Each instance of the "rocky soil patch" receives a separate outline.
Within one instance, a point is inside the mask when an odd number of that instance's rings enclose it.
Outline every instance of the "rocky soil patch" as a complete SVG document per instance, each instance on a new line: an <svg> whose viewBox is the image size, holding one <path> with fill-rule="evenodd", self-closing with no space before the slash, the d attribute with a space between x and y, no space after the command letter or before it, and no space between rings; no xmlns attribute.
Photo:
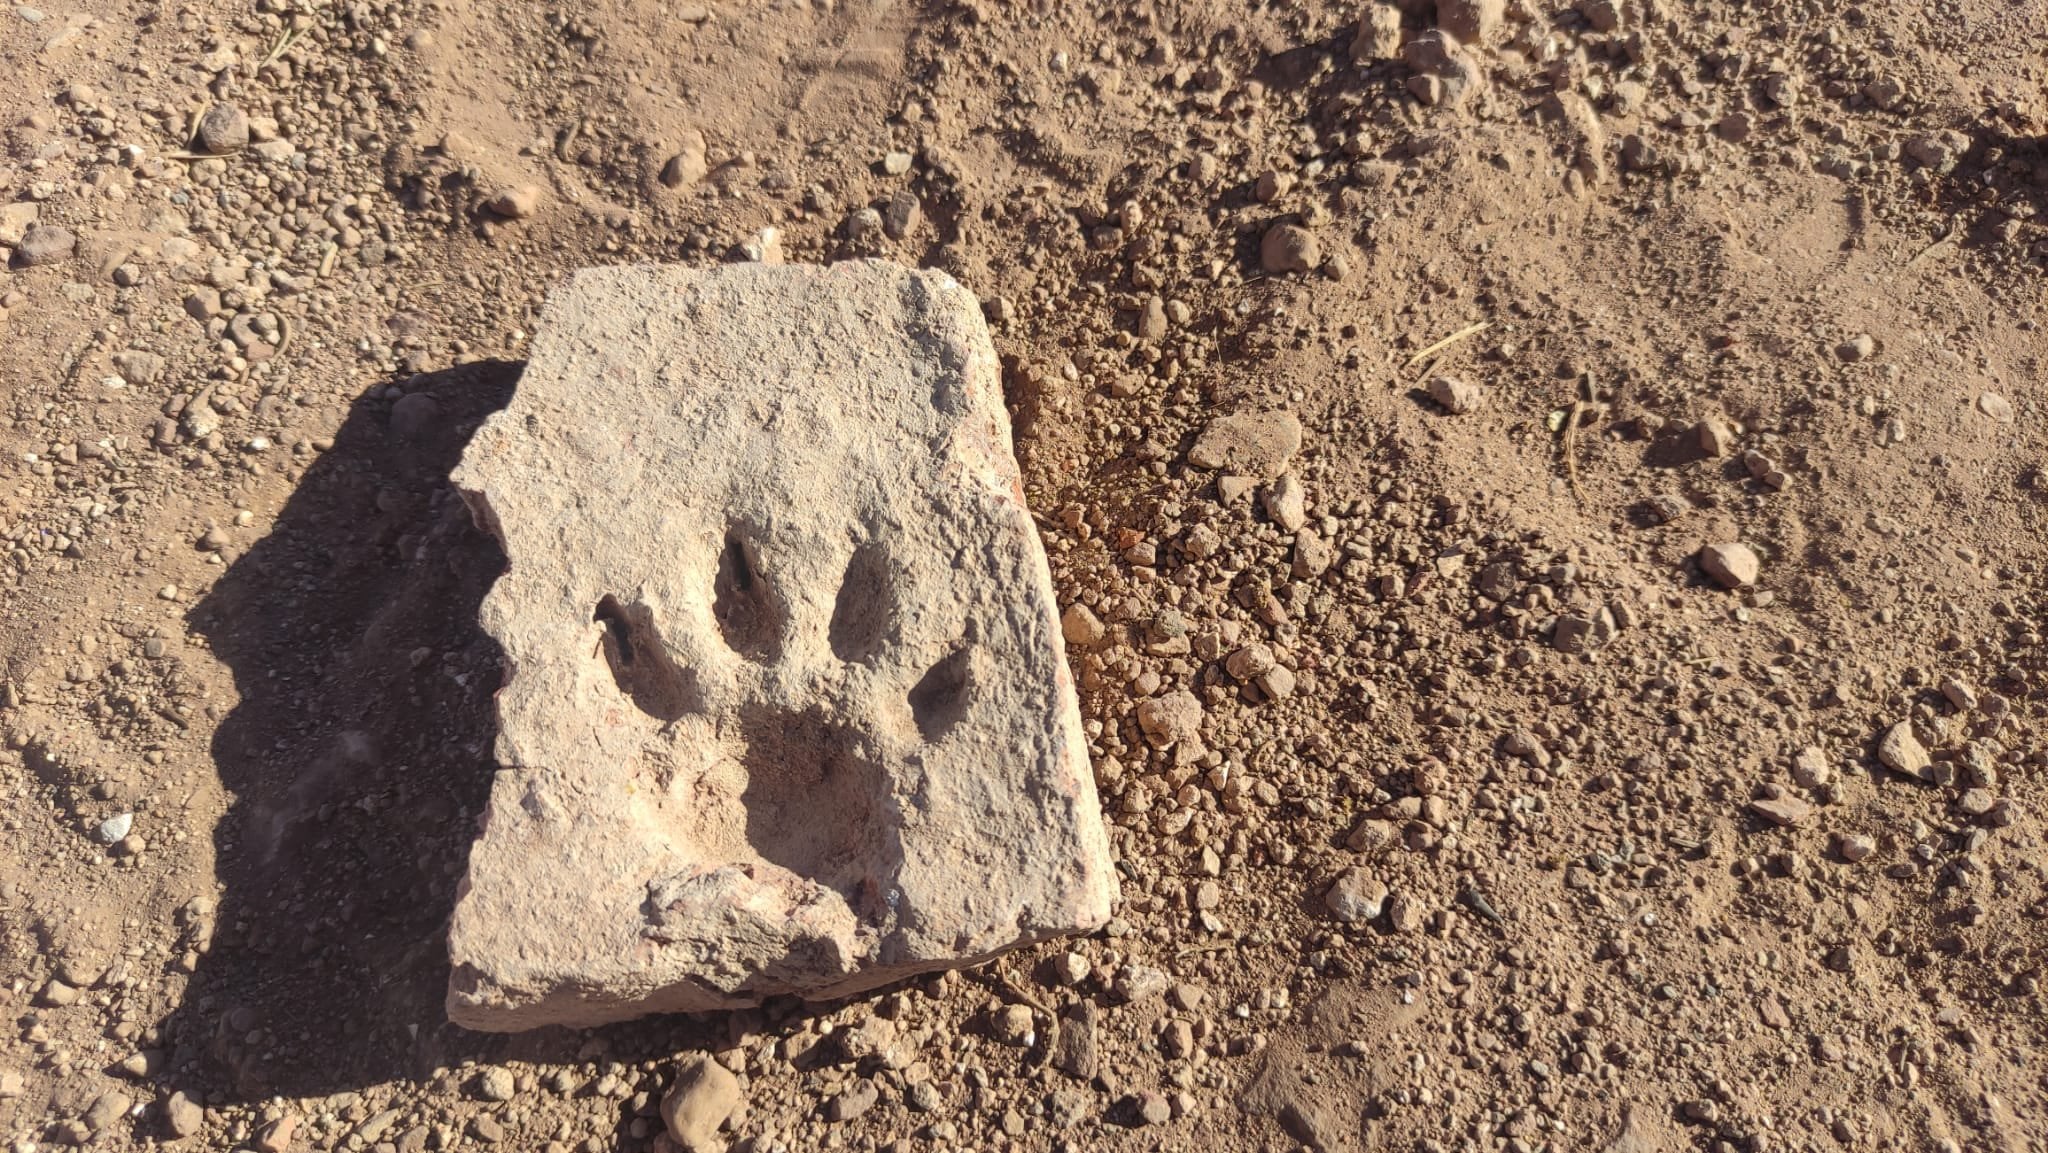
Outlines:
<svg viewBox="0 0 2048 1153"><path fill-rule="evenodd" d="M1965 0L1930 8L1833 0L1047 5L431 4L87 0L0 8L0 460L1 946L15 1028L0 1045L0 1128L14 1148L737 1149L2024 1149L2041 1134L2044 922L2042 297L2048 124L2032 6ZM509 403L547 292L584 266L830 262L866 255L946 272L976 298L991 332L1032 524L1044 549L1121 896L1101 930L845 999L498 1037L447 1020L447 923L490 792L505 655L478 615L506 560L448 478L480 423Z"/></svg>

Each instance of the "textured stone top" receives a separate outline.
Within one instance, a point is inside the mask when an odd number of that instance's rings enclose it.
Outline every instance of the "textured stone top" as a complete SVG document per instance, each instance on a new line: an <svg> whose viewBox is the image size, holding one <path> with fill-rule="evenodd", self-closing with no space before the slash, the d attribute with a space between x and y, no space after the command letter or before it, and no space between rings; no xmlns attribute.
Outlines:
<svg viewBox="0 0 2048 1153"><path fill-rule="evenodd" d="M946 276L876 261L825 266L631 267L585 270L550 298L514 401L481 427L453 478L481 522L503 540L510 567L483 603L483 624L505 649L498 776L451 927L450 1018L474 1029L515 1029L740 1005L780 992L829 999L1107 921L1116 889L1043 550L1023 502L994 355L974 297Z"/></svg>

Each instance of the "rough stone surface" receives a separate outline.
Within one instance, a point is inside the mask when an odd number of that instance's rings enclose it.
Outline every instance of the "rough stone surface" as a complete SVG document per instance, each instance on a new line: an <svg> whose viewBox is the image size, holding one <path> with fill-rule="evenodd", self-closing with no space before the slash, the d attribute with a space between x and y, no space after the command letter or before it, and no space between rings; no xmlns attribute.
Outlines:
<svg viewBox="0 0 2048 1153"><path fill-rule="evenodd" d="M1440 29L1431 29L1408 40L1402 45L1402 59L1412 73L1407 82L1408 90L1426 105L1460 108L1487 84L1486 77L1471 51L1464 47L1459 38Z"/></svg>
<svg viewBox="0 0 2048 1153"><path fill-rule="evenodd" d="M1915 735L1909 722L1899 722L1891 727L1880 741L1878 755L1882 764L1896 772L1920 780L1933 781L1931 756Z"/></svg>
<svg viewBox="0 0 2048 1153"><path fill-rule="evenodd" d="M1306 491L1300 480L1290 472L1278 477L1263 493L1262 498L1266 511L1275 524L1287 532L1292 533L1300 530L1306 522Z"/></svg>
<svg viewBox="0 0 2048 1153"><path fill-rule="evenodd" d="M141 350L129 350L114 355L111 360L116 371L128 384L145 386L154 384L162 375L166 364L165 358L157 354Z"/></svg>
<svg viewBox="0 0 2048 1153"><path fill-rule="evenodd" d="M180 1139L192 1136L202 1128L204 1121L204 1109L192 1096L183 1091L171 1093L164 1106L165 1122L172 1136Z"/></svg>
<svg viewBox="0 0 2048 1153"><path fill-rule="evenodd" d="M1360 867L1354 866L1345 870L1331 886L1326 895L1326 903L1332 914L1340 921L1349 923L1375 920L1380 915L1388 896L1388 888L1368 871Z"/></svg>
<svg viewBox="0 0 2048 1153"><path fill-rule="evenodd" d="M923 971L974 963L1015 945L1105 924L1116 889L1046 562L1023 499L993 351L975 298L948 277L874 261L829 266L630 267L583 271L551 297L515 398L481 427L454 476L480 522L502 538L510 567L482 604L483 623L504 649L497 779L451 925L450 1017L467 1028L510 1030L747 1005L776 994L840 998Z"/></svg>
<svg viewBox="0 0 2048 1153"><path fill-rule="evenodd" d="M1185 743L1198 742L1203 710L1199 700L1190 692L1182 690L1142 702L1138 705L1137 716L1141 730L1150 742L1159 748L1169 748Z"/></svg>
<svg viewBox="0 0 2048 1153"><path fill-rule="evenodd" d="M1075 603L1068 608L1062 617L1062 632L1067 644L1083 647L1091 647L1102 642L1107 635L1107 628L1097 615L1085 604Z"/></svg>
<svg viewBox="0 0 2048 1153"><path fill-rule="evenodd" d="M1814 746L1801 748L1795 755L1792 770L1793 779L1801 786L1809 788L1823 787L1833 779L1833 772L1824 749Z"/></svg>
<svg viewBox="0 0 2048 1153"><path fill-rule="evenodd" d="M1320 244L1307 229L1295 223L1280 223L1269 228L1261 240L1261 264L1264 271L1270 274L1310 271L1321 263Z"/></svg>
<svg viewBox="0 0 2048 1153"><path fill-rule="evenodd" d="M1429 397L1447 412L1454 415L1468 414L1479 408L1483 402L1483 392L1480 387L1460 378L1446 375L1434 377L1427 385Z"/></svg>
<svg viewBox="0 0 2048 1153"><path fill-rule="evenodd" d="M538 211L544 195L543 190L536 184L521 184L501 188L486 202L486 207L498 216L508 219L523 219L531 217Z"/></svg>
<svg viewBox="0 0 2048 1153"><path fill-rule="evenodd" d="M39 219L40 206L30 200L0 205L0 246L12 247L19 244L28 230Z"/></svg>
<svg viewBox="0 0 2048 1153"><path fill-rule="evenodd" d="M1699 563L1703 571L1723 587L1734 589L1753 586L1760 576L1760 561L1754 551L1744 544L1732 542L1708 545L1700 550Z"/></svg>
<svg viewBox="0 0 2048 1153"><path fill-rule="evenodd" d="M1285 411L1234 413L1211 421L1197 437L1189 453L1189 462L1199 468L1225 470L1248 476L1263 478L1277 477L1299 451L1302 443L1302 426L1295 414Z"/></svg>
<svg viewBox="0 0 2048 1153"><path fill-rule="evenodd" d="M1362 64L1398 57L1402 39L1402 12L1394 4L1377 2L1368 5L1360 21L1350 49L1352 60Z"/></svg>
<svg viewBox="0 0 2048 1153"><path fill-rule="evenodd" d="M52 264L68 259L76 248L76 236L67 229L55 225L37 224L28 228L15 248L14 262L23 267L33 267Z"/></svg>
<svg viewBox="0 0 2048 1153"><path fill-rule="evenodd" d="M1790 826L1798 824L1810 817L1814 811L1814 805L1801 799L1789 796L1754 800L1750 804L1751 810L1772 823L1781 826Z"/></svg>
<svg viewBox="0 0 2048 1153"><path fill-rule="evenodd" d="M702 132L689 128L680 134L678 149L665 163L658 179L669 188L690 188L701 182L709 171L706 142Z"/></svg>
<svg viewBox="0 0 2048 1153"><path fill-rule="evenodd" d="M228 104L214 104L202 118L198 126L198 143L203 151L217 155L234 153L247 146L250 140L250 124L248 116L238 107Z"/></svg>
<svg viewBox="0 0 2048 1153"><path fill-rule="evenodd" d="M1505 9L1505 0L1437 0L1438 25L1465 44L1478 44L1492 39L1502 26Z"/></svg>
<svg viewBox="0 0 2048 1153"><path fill-rule="evenodd" d="M662 1099L660 1109L669 1137L687 1153L717 1153L726 1147L716 1138L719 1130L745 1100L742 1088L736 1076L722 1065L707 1057L696 1057L680 1069L674 1083Z"/></svg>

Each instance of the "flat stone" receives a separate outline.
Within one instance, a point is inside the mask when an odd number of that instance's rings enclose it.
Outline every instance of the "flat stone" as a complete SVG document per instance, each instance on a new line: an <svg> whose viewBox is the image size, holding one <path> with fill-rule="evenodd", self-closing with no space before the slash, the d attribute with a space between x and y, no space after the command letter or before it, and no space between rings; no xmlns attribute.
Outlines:
<svg viewBox="0 0 2048 1153"><path fill-rule="evenodd" d="M40 206L31 200L0 205L0 246L12 247L19 244L29 229L39 218Z"/></svg>
<svg viewBox="0 0 2048 1153"><path fill-rule="evenodd" d="M76 248L76 237L70 230L50 224L36 224L28 227L14 249L14 263L22 267L35 267L57 263L69 259Z"/></svg>
<svg viewBox="0 0 2048 1153"><path fill-rule="evenodd" d="M1189 462L1198 468L1228 471L1235 475L1266 479L1278 477L1301 449L1302 427L1297 417L1291 412L1276 410L1233 414L1213 419L1197 437L1188 455Z"/></svg>
<svg viewBox="0 0 2048 1153"><path fill-rule="evenodd" d="M81 1119L85 1126L96 1138L109 1134L116 1123L122 1120L133 1106L133 1101L126 1093L116 1090L101 1095L92 1102Z"/></svg>
<svg viewBox="0 0 2048 1153"><path fill-rule="evenodd" d="M1752 811L1774 824L1789 827L1800 823L1812 815L1814 808L1812 804L1799 798L1787 796L1778 798L1760 799L1752 801L1749 806Z"/></svg>
<svg viewBox="0 0 2048 1153"><path fill-rule="evenodd" d="M839 1123L855 1120L873 1108L879 1098L879 1091L871 1080L861 1079L854 1082L831 1099L826 1106L825 1115L828 1121Z"/></svg>
<svg viewBox="0 0 2048 1153"><path fill-rule="evenodd" d="M1878 752L1879 760L1887 767L1904 775L1932 783L1937 783L1933 772L1931 755L1914 734L1910 722L1899 722L1891 727L1880 741Z"/></svg>
<svg viewBox="0 0 2048 1153"><path fill-rule="evenodd" d="M1022 496L995 356L976 298L946 275L857 260L820 266L631 267L585 270L551 296L514 400L480 428L453 477L478 521L501 538L510 564L480 610L511 671L498 696L500 770L450 926L449 1017L467 1028L504 1031L752 1005L773 994L838 999L923 972L978 963L1010 947L1106 924L1116 887L1045 555Z"/></svg>
<svg viewBox="0 0 2048 1153"><path fill-rule="evenodd" d="M161 376L166 365L165 358L157 354L141 350L128 350L114 355L111 360L116 372L129 384L143 386L154 384Z"/></svg>
<svg viewBox="0 0 2048 1153"><path fill-rule="evenodd" d="M1051 1041L1053 1065L1070 1076L1083 1081L1092 1080L1098 1072L1098 1051L1096 1029L1099 1012L1094 1001L1082 999L1060 1010L1060 1026Z"/></svg>

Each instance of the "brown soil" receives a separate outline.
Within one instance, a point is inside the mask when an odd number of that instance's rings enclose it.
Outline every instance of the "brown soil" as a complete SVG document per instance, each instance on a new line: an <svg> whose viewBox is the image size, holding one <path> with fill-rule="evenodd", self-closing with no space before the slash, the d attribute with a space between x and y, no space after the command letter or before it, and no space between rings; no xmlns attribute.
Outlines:
<svg viewBox="0 0 2048 1153"><path fill-rule="evenodd" d="M1484 44L1376 61L1356 5L748 4L381 2L79 0L0 12L0 237L14 248L0 283L1 786L0 962L17 1029L0 1043L0 1132L20 1150L67 1144L209 1148L641 1150L668 1144L656 1107L681 1055L708 1051L741 1076L747 1103L727 1134L743 1149L2038 1150L2048 1147L2048 853L2044 321L2048 147L2042 0L1853 4L1835 0L1515 0ZM873 255L947 269L986 301L1059 593L1108 623L1103 644L1073 651L1126 898L1112 930L853 1002L499 1038L446 1024L444 925L490 775L497 660L475 610L503 562L445 481L476 421L508 400L538 301L568 269L595 263L740 259L751 247L795 262ZM1193 436L1218 414L1281 406L1302 418L1305 542L1239 484L1186 462ZM1150 752L1136 704L1184 688L1203 700L1205 760ZM1338 922L1325 890L1356 866L1393 893L1376 918ZM1741 542L1761 561L1757 582L1731 591L1699 567L1702 547ZM203 156L201 114L228 106L250 117L246 147ZM1932 754L1922 780L1882 763L1879 744L1900 723ZM1223 659L1256 642L1294 675L1240 686ZM1477 388L1471 411L1448 412L1444 374ZM1424 38L1434 6L1409 2L1403 34Z"/></svg>

